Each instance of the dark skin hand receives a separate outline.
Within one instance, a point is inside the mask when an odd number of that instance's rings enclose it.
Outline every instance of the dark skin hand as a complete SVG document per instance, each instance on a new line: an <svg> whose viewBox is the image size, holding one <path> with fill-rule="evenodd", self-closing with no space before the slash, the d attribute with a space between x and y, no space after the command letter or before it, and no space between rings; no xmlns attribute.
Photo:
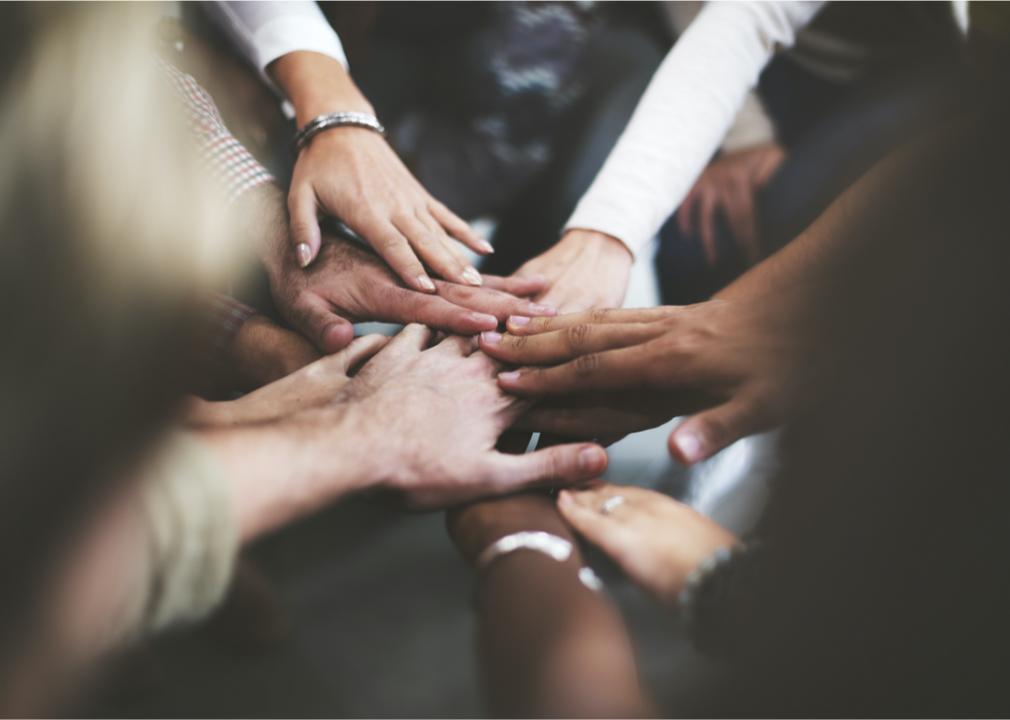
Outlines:
<svg viewBox="0 0 1010 720"><path fill-rule="evenodd" d="M789 404L804 386L797 333L771 301L763 305L715 300L693 306L599 311L519 322L510 318L508 334L484 333L480 342L482 350L498 360L521 367L498 375L502 388L519 396L549 399L526 418L525 426L581 437L608 437L655 426L674 416L695 413L676 428L669 438L669 450L679 461L690 464L706 458L741 437L773 427L781 421Z"/></svg>

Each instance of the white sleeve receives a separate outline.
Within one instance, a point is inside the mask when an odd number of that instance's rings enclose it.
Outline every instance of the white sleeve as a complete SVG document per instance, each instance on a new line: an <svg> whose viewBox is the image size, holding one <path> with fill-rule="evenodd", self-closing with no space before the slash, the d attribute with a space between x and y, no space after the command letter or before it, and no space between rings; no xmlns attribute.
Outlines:
<svg viewBox="0 0 1010 720"><path fill-rule="evenodd" d="M232 39L246 58L265 76L265 69L273 61L286 54L297 51L314 51L336 59L346 67L348 63L340 40L315 2L305 1L276 2L270 1L228 2L217 0L202 3L208 14Z"/></svg>
<svg viewBox="0 0 1010 720"><path fill-rule="evenodd" d="M796 31L807 24L825 3L821 2L708 2L661 64L614 149L565 227L596 230L619 238L634 254L644 247L677 208L725 136L749 90L755 86L761 71L778 48L793 45Z"/></svg>

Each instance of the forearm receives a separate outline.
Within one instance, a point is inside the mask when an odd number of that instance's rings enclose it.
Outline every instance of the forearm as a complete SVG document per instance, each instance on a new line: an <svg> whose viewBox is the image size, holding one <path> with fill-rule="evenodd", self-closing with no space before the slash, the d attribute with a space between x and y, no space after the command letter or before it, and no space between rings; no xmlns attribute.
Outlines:
<svg viewBox="0 0 1010 720"><path fill-rule="evenodd" d="M327 433L324 442L316 423L285 422L226 429L211 428L200 431L197 436L214 452L230 489L240 544L245 543L313 512L364 486L365 457L358 452L352 430L342 433ZM345 415L335 413L329 424L345 423ZM342 438L337 447L332 440L336 437Z"/></svg>
<svg viewBox="0 0 1010 720"><path fill-rule="evenodd" d="M338 111L374 112L371 105L354 83L344 66L334 58L315 52L298 51L282 56L268 66L268 73L280 87L295 108L297 125L301 127L318 115Z"/></svg>
<svg viewBox="0 0 1010 720"><path fill-rule="evenodd" d="M498 559L480 573L477 596L478 634L482 671L492 712L501 716L633 716L651 713L639 684L634 656L624 624L615 608L601 595L585 587L577 576L583 560L577 549L564 564L536 552L518 551ZM549 498L537 493L474 504L449 513L449 531L463 555L471 562L486 547L502 536L524 530L542 530L576 542Z"/></svg>

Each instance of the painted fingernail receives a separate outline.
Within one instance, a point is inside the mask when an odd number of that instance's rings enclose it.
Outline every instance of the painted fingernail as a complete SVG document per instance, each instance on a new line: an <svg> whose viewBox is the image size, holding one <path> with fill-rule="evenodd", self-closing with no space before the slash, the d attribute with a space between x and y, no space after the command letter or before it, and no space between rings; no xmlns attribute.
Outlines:
<svg viewBox="0 0 1010 720"><path fill-rule="evenodd" d="M311 249L308 244L300 243L296 247L296 252L300 266L304 268L308 266L311 260Z"/></svg>
<svg viewBox="0 0 1010 720"><path fill-rule="evenodd" d="M481 240L479 244L482 251L489 254L494 254L494 248L489 242L485 240Z"/></svg>
<svg viewBox="0 0 1010 720"><path fill-rule="evenodd" d="M520 376L520 371L509 371L507 372L499 373L498 377L500 381L507 382L515 382L519 380Z"/></svg>
<svg viewBox="0 0 1010 720"><path fill-rule="evenodd" d="M526 326L530 322L530 318L525 316L509 316L508 321L507 321L509 325L520 327Z"/></svg>
<svg viewBox="0 0 1010 720"><path fill-rule="evenodd" d="M601 449L594 447L589 447L580 451L578 458L579 469L587 473L601 471L605 461L605 454Z"/></svg>
<svg viewBox="0 0 1010 720"><path fill-rule="evenodd" d="M462 274L463 279L469 284L476 286L481 286L483 281L478 271L471 267L466 268Z"/></svg>
<svg viewBox="0 0 1010 720"><path fill-rule="evenodd" d="M532 314L541 315L554 315L557 313L557 309L553 306L542 304L533 304L531 303L528 308ZM524 320L529 321L525 317Z"/></svg>
<svg viewBox="0 0 1010 720"><path fill-rule="evenodd" d="M695 462L701 459L703 454L703 445L702 440L697 433L690 431L683 431L674 435L674 442L686 462L691 463Z"/></svg>
<svg viewBox="0 0 1010 720"><path fill-rule="evenodd" d="M420 287L425 290L431 292L435 291L436 287L431 279L425 275L418 275L417 278L417 282Z"/></svg>
<svg viewBox="0 0 1010 720"><path fill-rule="evenodd" d="M481 341L486 344L493 345L497 345L501 341L502 337L501 333L495 332L485 332L481 334Z"/></svg>

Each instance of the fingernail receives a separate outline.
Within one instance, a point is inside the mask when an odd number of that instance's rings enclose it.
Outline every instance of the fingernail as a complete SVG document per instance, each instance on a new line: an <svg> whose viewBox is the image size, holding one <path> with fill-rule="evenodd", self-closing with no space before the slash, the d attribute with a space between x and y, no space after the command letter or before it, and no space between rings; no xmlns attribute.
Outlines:
<svg viewBox="0 0 1010 720"><path fill-rule="evenodd" d="M300 266L304 268L308 266L311 260L311 249L309 245L304 243L299 243L296 247L296 252Z"/></svg>
<svg viewBox="0 0 1010 720"><path fill-rule="evenodd" d="M462 274L463 279L469 284L477 286L481 286L483 281L478 271L472 267L468 267Z"/></svg>
<svg viewBox="0 0 1010 720"><path fill-rule="evenodd" d="M470 313L471 320L481 326L486 327L487 330L493 330L498 327L498 320L495 316L481 313Z"/></svg>
<svg viewBox="0 0 1010 720"><path fill-rule="evenodd" d="M558 493L557 499L560 504L564 504L566 505L571 504L572 500L571 494L567 490L563 490Z"/></svg>
<svg viewBox="0 0 1010 720"><path fill-rule="evenodd" d="M481 249L486 253L490 254L494 254L494 247L490 243L483 239L480 244Z"/></svg>
<svg viewBox="0 0 1010 720"><path fill-rule="evenodd" d="M520 376L520 371L509 371L507 372L499 373L498 377L500 381L509 382L515 382L519 380Z"/></svg>
<svg viewBox="0 0 1010 720"><path fill-rule="evenodd" d="M578 458L579 469L587 473L596 472L602 469L604 455L599 448L589 447L580 451Z"/></svg>
<svg viewBox="0 0 1010 720"><path fill-rule="evenodd" d="M435 291L436 287L431 279L425 275L419 275L417 278L417 282L420 287L425 290L430 292Z"/></svg>
<svg viewBox="0 0 1010 720"><path fill-rule="evenodd" d="M515 326L520 327L526 326L530 322L530 318L525 316L509 316L508 320L508 324Z"/></svg>
<svg viewBox="0 0 1010 720"><path fill-rule="evenodd" d="M501 341L502 337L501 333L495 332L482 332L481 335L481 339L483 343L491 345L497 345Z"/></svg>
<svg viewBox="0 0 1010 720"><path fill-rule="evenodd" d="M532 314L541 315L554 315L557 313L557 309L552 306L543 304L533 304L531 303L528 308ZM529 321L527 318L523 318L525 322L520 324L525 324Z"/></svg>
<svg viewBox="0 0 1010 720"><path fill-rule="evenodd" d="M701 439L696 432L689 431L685 431L675 434L674 441L682 456L686 462L691 463L695 462L701 459L703 454L703 444Z"/></svg>

